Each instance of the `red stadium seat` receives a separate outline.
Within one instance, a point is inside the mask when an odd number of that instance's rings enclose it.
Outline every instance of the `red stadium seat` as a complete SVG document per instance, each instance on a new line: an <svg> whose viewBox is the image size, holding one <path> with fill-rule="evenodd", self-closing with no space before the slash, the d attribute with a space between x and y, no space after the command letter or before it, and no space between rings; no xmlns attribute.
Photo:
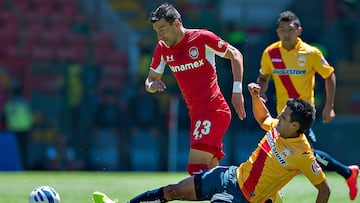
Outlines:
<svg viewBox="0 0 360 203"><path fill-rule="evenodd" d="M23 49L16 45L12 45L8 47L7 50L7 55L9 58L20 59L18 58L22 58L26 57L24 55Z"/></svg>
<svg viewBox="0 0 360 203"><path fill-rule="evenodd" d="M51 19L49 25L52 31L58 32L63 33L63 34L72 32L72 19L67 17L68 16L58 16Z"/></svg>
<svg viewBox="0 0 360 203"><path fill-rule="evenodd" d="M58 81L60 80L61 76L61 74L57 73L51 73L46 74L31 74L30 83L30 90L33 91L39 91L46 94L51 94L56 93L56 92L58 89Z"/></svg>
<svg viewBox="0 0 360 203"><path fill-rule="evenodd" d="M43 45L37 45L33 47L30 54L28 55L30 58L30 60L38 62L52 62L55 58L55 51L54 47Z"/></svg>
<svg viewBox="0 0 360 203"><path fill-rule="evenodd" d="M45 17L46 16L48 17L54 14L55 14L55 4L53 4L53 2L49 0L45 0L47 1L39 1L35 3L35 7L33 11L31 12L34 12L40 15Z"/></svg>
<svg viewBox="0 0 360 203"><path fill-rule="evenodd" d="M17 7L21 12L22 13L29 13L33 10L35 5L32 1L26 0L13 0L13 2L16 8Z"/></svg>
<svg viewBox="0 0 360 203"><path fill-rule="evenodd" d="M41 36L38 32L37 29L28 29L24 31L23 36L23 42L25 47L26 47L30 44L31 45L35 44L40 43Z"/></svg>
<svg viewBox="0 0 360 203"><path fill-rule="evenodd" d="M0 14L0 23L2 26L6 26L6 25L10 26L11 25L15 26L19 26L20 21L19 17L14 13L16 12L8 11L2 11Z"/></svg>
<svg viewBox="0 0 360 203"><path fill-rule="evenodd" d="M109 49L108 50L99 48L94 48L93 51L93 62L98 65L102 65L105 64L106 56L109 52L110 51L114 51Z"/></svg>
<svg viewBox="0 0 360 203"><path fill-rule="evenodd" d="M80 11L79 11L77 6L74 1L72 1L68 3L60 1L61 2L61 6L60 4L58 12L63 16L73 17L79 15Z"/></svg>
<svg viewBox="0 0 360 203"><path fill-rule="evenodd" d="M128 68L128 60L127 55L121 52L115 51L115 50L106 54L104 64L106 64L114 66L114 65L118 67L119 69L123 69L124 70Z"/></svg>
<svg viewBox="0 0 360 203"><path fill-rule="evenodd" d="M71 46L86 47L87 45L87 38L85 36L81 35L73 34L74 33L69 33L66 35L66 39L67 43L73 45Z"/></svg>
<svg viewBox="0 0 360 203"><path fill-rule="evenodd" d="M5 40L11 41L11 43L13 43L18 39L20 27L20 22L18 17L12 12L5 11L1 13L0 14L0 40L4 41Z"/></svg>
<svg viewBox="0 0 360 203"><path fill-rule="evenodd" d="M47 45L56 47L66 42L65 38L64 33L59 32L52 30L44 30L40 35L40 43L47 44Z"/></svg>
<svg viewBox="0 0 360 203"><path fill-rule="evenodd" d="M69 61L71 58L71 54L68 50L68 46L64 44L65 45L62 45L58 46L55 52L55 56L56 60L62 62Z"/></svg>
<svg viewBox="0 0 360 203"><path fill-rule="evenodd" d="M81 63L85 63L85 62L87 58L87 51L86 47L76 46L69 44L65 45L63 45L58 47L56 51L56 60L65 62L68 61L76 62Z"/></svg>
<svg viewBox="0 0 360 203"><path fill-rule="evenodd" d="M0 1L0 12L5 12L3 11L7 10L6 2L4 1Z"/></svg>
<svg viewBox="0 0 360 203"><path fill-rule="evenodd" d="M47 19L40 16L36 14L27 14L25 17L25 29L31 32L40 33L47 29Z"/></svg>
<svg viewBox="0 0 360 203"><path fill-rule="evenodd" d="M5 43L9 43L13 44L17 43L18 39L18 34L17 30L14 30L14 28L10 28L6 27L4 28L0 28L0 41ZM0 45L1 47L3 44Z"/></svg>
<svg viewBox="0 0 360 203"><path fill-rule="evenodd" d="M114 46L113 40L111 36L107 32L96 30L94 30L92 35L92 39L93 43L95 49L110 48L112 49Z"/></svg>

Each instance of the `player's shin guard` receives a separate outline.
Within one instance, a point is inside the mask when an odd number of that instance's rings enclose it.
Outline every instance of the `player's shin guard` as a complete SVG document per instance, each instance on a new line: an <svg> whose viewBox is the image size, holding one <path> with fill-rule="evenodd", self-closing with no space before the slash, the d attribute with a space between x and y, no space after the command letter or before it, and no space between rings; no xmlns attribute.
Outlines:
<svg viewBox="0 0 360 203"><path fill-rule="evenodd" d="M165 198L164 197L163 187L160 188L145 192L137 196L129 201L128 202L128 203L132 203L149 202L163 203L167 202Z"/></svg>
<svg viewBox="0 0 360 203"><path fill-rule="evenodd" d="M192 176L200 173L203 171L207 171L209 169L207 164L188 164L187 169L188 173Z"/></svg>

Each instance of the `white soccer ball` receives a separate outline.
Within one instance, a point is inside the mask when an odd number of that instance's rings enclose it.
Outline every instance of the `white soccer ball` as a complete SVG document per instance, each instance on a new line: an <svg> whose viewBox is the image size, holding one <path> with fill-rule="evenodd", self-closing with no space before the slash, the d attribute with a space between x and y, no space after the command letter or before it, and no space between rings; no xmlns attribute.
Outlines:
<svg viewBox="0 0 360 203"><path fill-rule="evenodd" d="M29 203L60 203L60 197L58 193L57 193L55 189L49 186L41 186L36 188L30 193L29 198Z"/></svg>

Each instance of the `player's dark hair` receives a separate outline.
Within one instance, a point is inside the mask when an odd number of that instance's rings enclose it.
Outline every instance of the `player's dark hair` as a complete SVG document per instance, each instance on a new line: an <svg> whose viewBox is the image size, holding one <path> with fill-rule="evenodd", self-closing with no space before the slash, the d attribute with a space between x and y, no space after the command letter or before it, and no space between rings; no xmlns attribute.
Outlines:
<svg viewBox="0 0 360 203"><path fill-rule="evenodd" d="M289 99L287 102L287 107L289 107L292 111L291 115L290 116L290 122L298 122L300 126L297 132L298 133L303 133L310 128L311 125L315 119L315 108L308 102L304 100L296 98L292 98L294 99Z"/></svg>
<svg viewBox="0 0 360 203"><path fill-rule="evenodd" d="M277 22L277 26L279 26L280 22L294 22L294 23L297 27L301 27L301 24L299 19L293 12L289 11L285 11L281 13L280 12L279 17Z"/></svg>
<svg viewBox="0 0 360 203"><path fill-rule="evenodd" d="M150 22L153 23L163 18L169 23L172 24L175 20L176 19L180 20L181 23L181 16L179 12L175 9L173 5L166 3L164 3L160 5L155 11L151 12L149 19Z"/></svg>

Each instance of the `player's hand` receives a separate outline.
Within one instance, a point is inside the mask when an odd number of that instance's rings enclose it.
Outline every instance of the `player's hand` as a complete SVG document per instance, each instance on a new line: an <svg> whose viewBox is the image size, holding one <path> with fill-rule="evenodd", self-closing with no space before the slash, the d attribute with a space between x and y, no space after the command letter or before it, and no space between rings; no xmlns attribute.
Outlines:
<svg viewBox="0 0 360 203"><path fill-rule="evenodd" d="M248 85L248 89L251 96L254 97L258 97L263 101L261 102L266 103L267 99L266 95L265 94L260 92L261 88L259 84L255 83L249 83Z"/></svg>
<svg viewBox="0 0 360 203"><path fill-rule="evenodd" d="M261 89L259 84L255 83L249 83L248 85L248 89L250 94L252 97L256 96L260 96L260 89Z"/></svg>
<svg viewBox="0 0 360 203"><path fill-rule="evenodd" d="M166 88L166 87L165 83L161 80L155 80L149 83L149 87L152 91L156 92L154 91L159 91L161 92L165 90Z"/></svg>
<svg viewBox="0 0 360 203"><path fill-rule="evenodd" d="M237 114L241 121L242 120L245 118L246 118L246 114L244 106L244 98L242 93L233 93L232 95L231 102Z"/></svg>
<svg viewBox="0 0 360 203"><path fill-rule="evenodd" d="M335 118L335 112L333 108L331 107L327 107L325 106L322 112L322 115L323 123L327 123L331 121Z"/></svg>

